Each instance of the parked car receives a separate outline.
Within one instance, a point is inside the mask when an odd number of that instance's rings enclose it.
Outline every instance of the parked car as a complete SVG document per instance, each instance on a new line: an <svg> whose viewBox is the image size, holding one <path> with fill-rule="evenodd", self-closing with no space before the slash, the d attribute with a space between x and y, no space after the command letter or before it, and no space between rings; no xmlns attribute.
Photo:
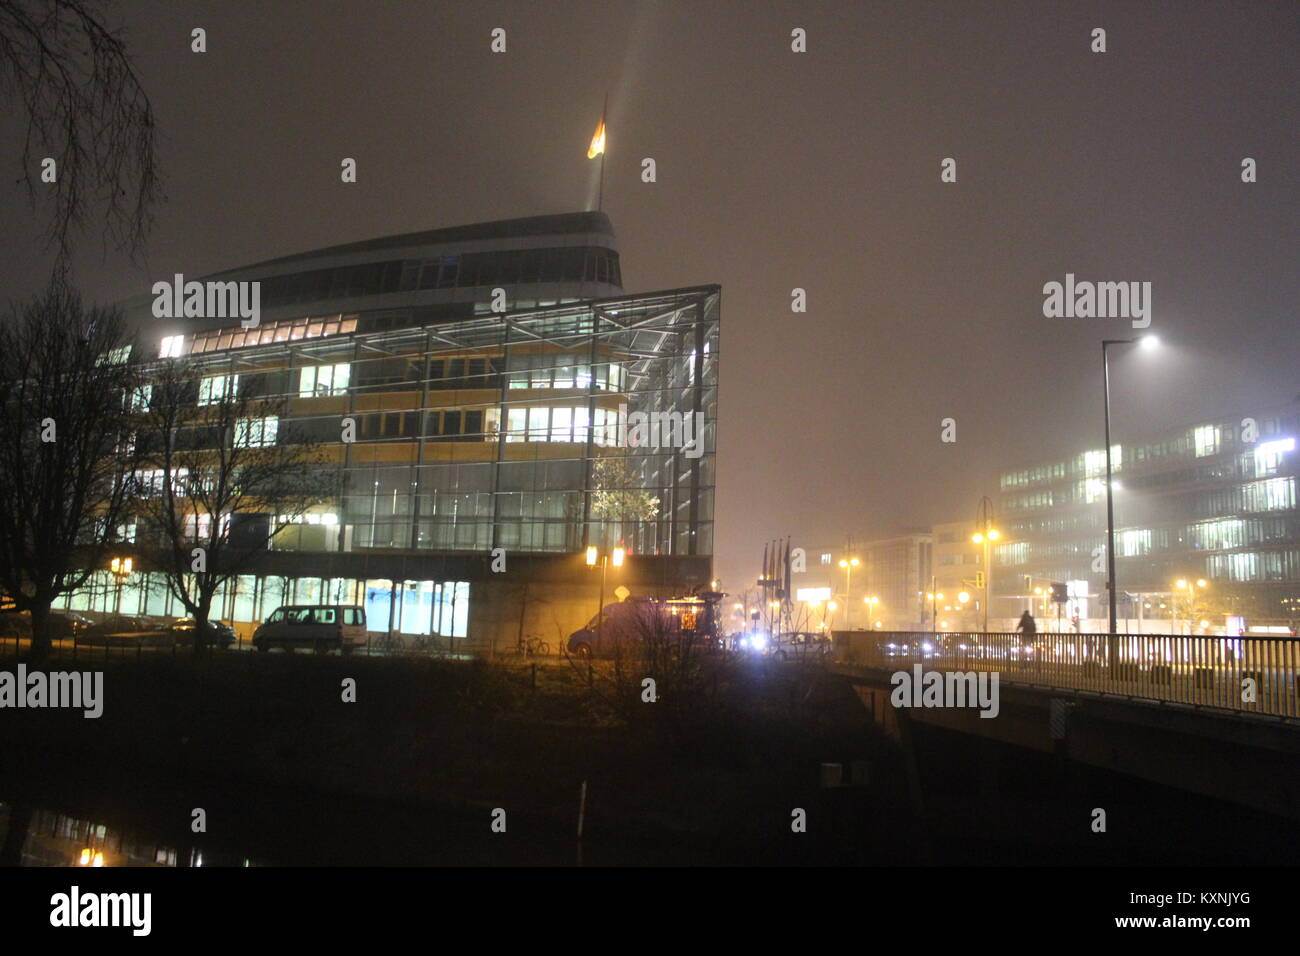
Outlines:
<svg viewBox="0 0 1300 956"><path fill-rule="evenodd" d="M91 621L73 612L51 611L47 619L48 635L53 640L70 639L91 626ZM30 612L7 611L0 614L0 640L12 640L15 636L23 640L31 639L32 631Z"/></svg>
<svg viewBox="0 0 1300 956"><path fill-rule="evenodd" d="M276 609L254 632L252 643L261 653L277 647L290 651L300 648L308 648L321 652L337 649L346 654L367 644L366 617L364 607L348 605L310 605L306 606L287 606Z"/></svg>
<svg viewBox="0 0 1300 956"><path fill-rule="evenodd" d="M152 624L146 618L118 614L109 616L77 633L76 638L78 643L92 645L119 644L146 644L169 643L172 639L165 629Z"/></svg>
<svg viewBox="0 0 1300 956"><path fill-rule="evenodd" d="M24 612L9 611L0 614L0 641L19 639L24 640L30 639L32 631L30 615Z"/></svg>
<svg viewBox="0 0 1300 956"><path fill-rule="evenodd" d="M233 628L223 621L208 620L211 636L210 640L213 646L228 647L237 642L237 635ZM191 639L196 625L195 618L183 617L175 620L167 627L171 634L178 640L183 639L187 640Z"/></svg>
<svg viewBox="0 0 1300 956"><path fill-rule="evenodd" d="M49 633L52 639L71 639L92 626L93 622L89 619L75 612L67 611L51 611L48 620Z"/></svg>

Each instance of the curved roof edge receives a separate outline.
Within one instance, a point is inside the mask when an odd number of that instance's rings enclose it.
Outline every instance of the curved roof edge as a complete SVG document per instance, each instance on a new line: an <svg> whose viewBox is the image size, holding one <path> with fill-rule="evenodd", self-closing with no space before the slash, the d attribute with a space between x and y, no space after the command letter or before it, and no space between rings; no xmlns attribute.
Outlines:
<svg viewBox="0 0 1300 956"><path fill-rule="evenodd" d="M559 233L599 233L615 237L610 218L604 212L575 212L491 221L392 235L320 248L224 270L219 275L329 256L421 245L552 235Z"/></svg>

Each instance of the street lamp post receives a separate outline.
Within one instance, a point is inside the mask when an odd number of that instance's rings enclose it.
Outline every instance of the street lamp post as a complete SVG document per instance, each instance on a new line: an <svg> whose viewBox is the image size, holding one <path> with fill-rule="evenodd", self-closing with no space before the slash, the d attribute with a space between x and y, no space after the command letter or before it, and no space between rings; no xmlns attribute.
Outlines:
<svg viewBox="0 0 1300 956"><path fill-rule="evenodd" d="M1208 583L1204 578L1194 581L1183 579L1178 580L1175 584L1176 588L1180 590L1187 590L1188 594L1186 614L1188 635L1191 631L1191 621L1195 610L1194 605L1196 590L1199 588L1203 589L1208 587Z"/></svg>
<svg viewBox="0 0 1300 956"><path fill-rule="evenodd" d="M938 628L937 609L937 601L943 599L943 595L937 592L937 579L932 576L932 591L926 594L926 598L932 602L932 632L937 635Z"/></svg>
<svg viewBox="0 0 1300 956"><path fill-rule="evenodd" d="M871 629L872 623L875 619L876 606L880 599L876 596L864 596L863 601L868 607L868 629Z"/></svg>
<svg viewBox="0 0 1300 956"><path fill-rule="evenodd" d="M1107 580L1109 623L1109 633L1114 636L1117 632L1116 569L1114 546L1113 480L1109 384L1108 347L1112 345L1140 343L1145 347L1152 347L1159 343L1155 336L1149 335L1136 339L1102 340L1103 360L1104 429L1106 473L1107 544Z"/></svg>
<svg viewBox="0 0 1300 956"><path fill-rule="evenodd" d="M846 586L845 597L846 605L845 626L846 630L851 628L851 579L852 569L860 565L860 559L856 557L852 557L847 559L841 559L838 564L846 572Z"/></svg>
<svg viewBox="0 0 1300 956"><path fill-rule="evenodd" d="M983 603L983 631L988 634L988 618L991 589L991 544L1000 539L1000 532L993 526L992 501L986 496L981 499L977 515L977 526L980 530L971 536L974 543L983 545L984 596Z"/></svg>
<svg viewBox="0 0 1300 956"><path fill-rule="evenodd" d="M125 582L132 572L133 559L129 557L123 558L113 557L110 563L110 570L116 580L116 589L114 613L120 613L121 592Z"/></svg>
<svg viewBox="0 0 1300 956"><path fill-rule="evenodd" d="M601 571L597 623L597 633L596 638L598 648L603 648L602 638L604 599L607 569L612 560L614 567L621 567L624 560L625 550L621 547L614 548L612 554L601 555L595 546L589 546L586 551L586 563L589 568L599 565Z"/></svg>

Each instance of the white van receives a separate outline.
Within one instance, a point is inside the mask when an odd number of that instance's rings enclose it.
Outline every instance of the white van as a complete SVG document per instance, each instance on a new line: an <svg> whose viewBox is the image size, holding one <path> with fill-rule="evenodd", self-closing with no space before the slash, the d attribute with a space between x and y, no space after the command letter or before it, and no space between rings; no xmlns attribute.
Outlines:
<svg viewBox="0 0 1300 956"><path fill-rule="evenodd" d="M272 613L254 632L252 642L258 651L265 652L275 645L289 651L302 647L322 652L337 649L346 654L367 644L366 616L363 607L343 605L305 605L301 606L283 606Z"/></svg>

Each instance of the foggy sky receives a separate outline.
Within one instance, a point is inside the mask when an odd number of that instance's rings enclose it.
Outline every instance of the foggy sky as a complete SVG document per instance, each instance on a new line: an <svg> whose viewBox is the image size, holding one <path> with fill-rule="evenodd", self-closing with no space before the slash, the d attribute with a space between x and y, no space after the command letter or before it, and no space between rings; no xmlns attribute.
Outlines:
<svg viewBox="0 0 1300 956"><path fill-rule="evenodd" d="M723 286L716 565L728 591L753 583L765 539L783 535L818 542L973 518L980 495L997 493L997 471L1101 446L1100 339L1133 334L1125 320L1043 318L1042 285L1072 272L1081 279L1151 281L1160 353L1111 353L1115 441L1127 442L1164 427L1290 402L1300 391L1297 303L1300 3L641 3L136 2L116 13L156 111L167 196L141 265L102 249L94 229L82 235L75 278L91 299L120 301L179 271L194 276L333 244L464 223L592 208L597 165L584 157L606 90L611 93L605 205L618 235L624 284L630 293L718 282ZM34 243L42 225L18 185L17 131L8 100L0 128L8 170L0 197L8 253L0 265L5 300L35 293L52 258ZM357 158L359 183L339 183L341 158ZM490 54L489 31L508 30L508 53ZM192 27L208 30L208 53L189 52ZM808 30L808 53L789 52L792 28ZM1091 29L1106 28L1108 53L1089 52ZM957 419L957 443L940 443L940 419ZM942 158L957 159L958 183L940 183ZM792 288L808 290L808 313L791 314ZM656 159L658 183L640 183L641 158ZM1259 183L1241 183L1240 161L1257 159Z"/></svg>

